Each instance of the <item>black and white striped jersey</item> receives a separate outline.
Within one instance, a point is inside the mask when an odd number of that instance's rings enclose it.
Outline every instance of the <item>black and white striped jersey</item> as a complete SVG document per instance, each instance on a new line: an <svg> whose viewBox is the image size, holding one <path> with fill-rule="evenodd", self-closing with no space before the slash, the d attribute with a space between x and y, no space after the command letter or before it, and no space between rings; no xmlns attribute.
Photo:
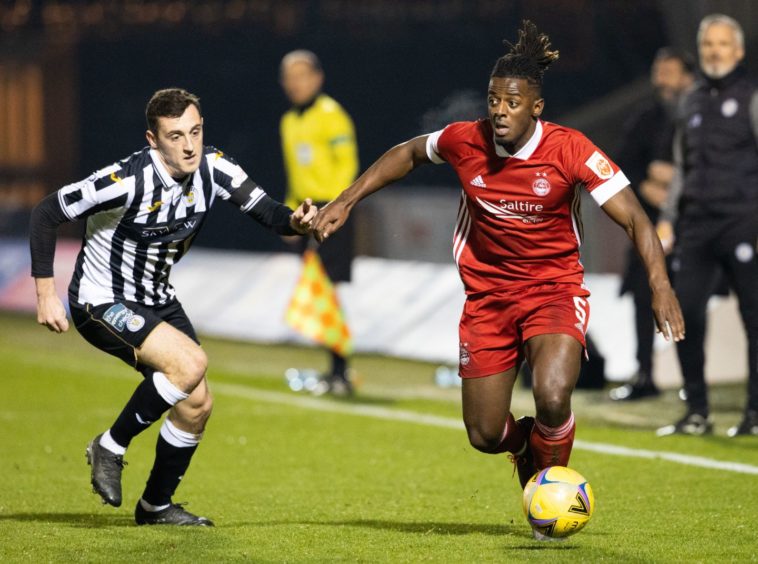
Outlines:
<svg viewBox="0 0 758 564"><path fill-rule="evenodd" d="M57 193L58 204L68 220L87 218L86 231L69 290L69 298L72 303L97 305L117 301L131 301L147 305L162 305L174 298L175 292L169 281L170 270L189 249L216 197L230 200L259 221L284 233L289 233L289 209L269 198L263 190L249 179L243 169L231 158L213 147L205 146L199 169L180 183L168 174L157 152L148 147L93 174L87 179L61 188ZM32 238L32 256L36 255ZM36 266L38 273L47 270Z"/></svg>

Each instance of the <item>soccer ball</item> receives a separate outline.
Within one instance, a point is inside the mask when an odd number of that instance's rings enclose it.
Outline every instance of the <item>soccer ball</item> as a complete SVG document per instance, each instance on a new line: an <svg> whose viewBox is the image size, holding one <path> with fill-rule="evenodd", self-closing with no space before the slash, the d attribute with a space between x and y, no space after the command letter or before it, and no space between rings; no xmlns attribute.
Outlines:
<svg viewBox="0 0 758 564"><path fill-rule="evenodd" d="M595 505L594 496L590 485L584 477L572 469L561 466L552 466L544 469L534 475L525 486L523 494L523 509L528 521L536 533L553 538L563 538L579 532L591 518Z"/></svg>

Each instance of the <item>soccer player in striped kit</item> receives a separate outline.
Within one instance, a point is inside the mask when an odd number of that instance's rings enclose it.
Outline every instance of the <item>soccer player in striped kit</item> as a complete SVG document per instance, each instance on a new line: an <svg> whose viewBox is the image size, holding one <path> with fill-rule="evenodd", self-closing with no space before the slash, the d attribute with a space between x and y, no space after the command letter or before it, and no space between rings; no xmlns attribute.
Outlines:
<svg viewBox="0 0 758 564"><path fill-rule="evenodd" d="M67 314L54 288L53 269L57 225L86 218L86 233L69 288L69 303L74 324L85 339L98 348L123 360L145 376L111 427L94 438L86 448L93 488L105 502L117 507L122 504L121 477L125 452L132 439L167 412L158 437L155 461L145 489L135 509L136 524L213 525L209 519L192 514L171 499L189 465L211 412L212 402L206 381L207 358L169 280L170 269L189 249L216 198L229 201L258 222L282 235L306 234L317 210L308 199L294 211L271 199L230 156L203 143L203 121L199 99L185 90L173 88L156 91L146 106L148 147L48 196L33 210L30 228L32 270L37 290L38 322L59 333L68 329Z"/></svg>
<svg viewBox="0 0 758 564"><path fill-rule="evenodd" d="M540 119L544 104L541 94L543 73L559 55L531 22L523 22L517 44L494 64L487 91L488 119L450 124L442 130L417 137L390 149L334 201L322 209L314 223L316 238L325 239L338 229L358 201L426 163L450 163L461 182L462 192L453 245L454 257L468 296L460 322L460 374L463 379L462 396L464 420L471 445L484 453L510 452L517 466L522 487L539 468L568 463L576 429L570 399L578 376L589 316L588 291L584 284L579 252L581 225L578 215L580 189L586 189L607 214L629 234L646 268L658 330L678 341L684 337L682 314L666 273L662 249L654 229L619 168L581 133ZM510 411L511 394L521 361L526 360L532 369L536 416L515 420Z"/></svg>

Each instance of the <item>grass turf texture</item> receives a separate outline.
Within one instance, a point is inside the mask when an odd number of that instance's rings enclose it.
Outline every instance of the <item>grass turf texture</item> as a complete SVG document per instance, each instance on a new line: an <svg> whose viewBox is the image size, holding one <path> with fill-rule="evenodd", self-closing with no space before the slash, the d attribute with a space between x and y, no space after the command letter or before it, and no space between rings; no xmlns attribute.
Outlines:
<svg viewBox="0 0 758 564"><path fill-rule="evenodd" d="M93 561L421 562L552 561L575 562L756 561L758 476L693 467L660 460L642 460L575 450L570 464L590 480L598 502L594 518L583 532L563 543L535 543L520 510L520 490L505 456L486 456L471 449L462 430L310 409L285 403L288 398L307 397L287 391L282 374L287 366L325 366L326 356L318 350L204 340L210 359L209 381L216 385L214 413L204 439L175 499L191 501L187 509L214 519L218 527L210 530L134 526L133 509L149 472L158 424L136 439L129 450L124 477L124 507L102 506L90 489L83 447L93 436L109 426L139 380L139 374L89 346L74 330L64 335L50 334L27 317L0 315L0 479L0 562ZM578 418L578 439L641 448L663 450L758 465L758 439L727 439L722 432L740 416L744 386L713 389L719 435L707 438L676 437L656 439L651 430L678 417L682 410L673 392L655 400L622 406L605 400L603 392L575 392L574 408ZM321 407L373 406L460 419L459 391L434 388L431 365L363 355L353 361L362 381L358 397L351 401L313 400ZM529 392L518 389L513 402L517 416L534 410Z"/></svg>

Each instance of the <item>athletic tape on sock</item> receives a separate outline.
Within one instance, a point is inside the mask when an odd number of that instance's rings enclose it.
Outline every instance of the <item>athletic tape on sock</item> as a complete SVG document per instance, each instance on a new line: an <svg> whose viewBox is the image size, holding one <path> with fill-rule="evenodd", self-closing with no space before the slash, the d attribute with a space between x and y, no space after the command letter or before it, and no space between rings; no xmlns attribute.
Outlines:
<svg viewBox="0 0 758 564"><path fill-rule="evenodd" d="M197 445L203 434L195 434L179 429L167 418L166 418L160 430L161 437L169 444L178 448L182 448L193 447Z"/></svg>
<svg viewBox="0 0 758 564"><path fill-rule="evenodd" d="M173 405L187 398L189 394L183 392L170 382L162 372L157 371L153 373L153 382L157 392L168 404Z"/></svg>
<svg viewBox="0 0 758 564"><path fill-rule="evenodd" d="M545 425L538 420L535 420L535 426L543 437L553 440L563 439L569 435L575 423L575 419L572 411L569 418L565 423L557 427L550 427Z"/></svg>

